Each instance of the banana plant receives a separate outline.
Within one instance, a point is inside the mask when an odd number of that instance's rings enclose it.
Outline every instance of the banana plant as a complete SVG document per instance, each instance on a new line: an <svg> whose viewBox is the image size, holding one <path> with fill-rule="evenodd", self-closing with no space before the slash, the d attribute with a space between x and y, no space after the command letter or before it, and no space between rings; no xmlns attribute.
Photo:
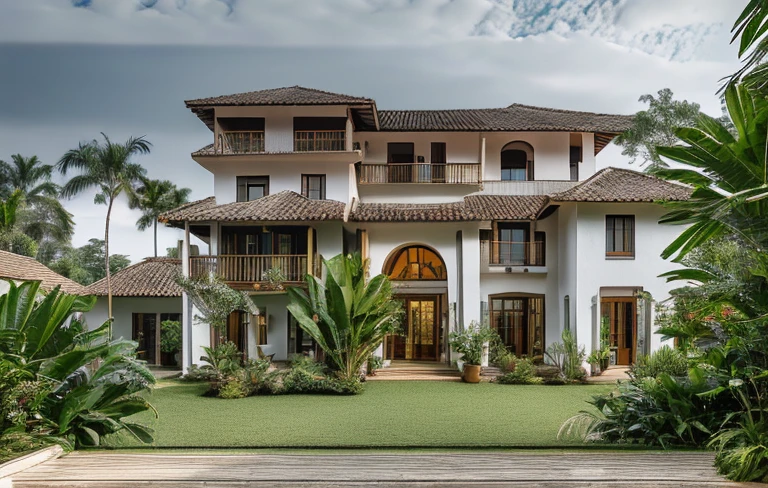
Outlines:
<svg viewBox="0 0 768 488"><path fill-rule="evenodd" d="M28 415L20 417L5 416L1 419L3 430L23 430L30 435L56 439L66 447L97 446L103 436L123 431L129 433L142 442L152 442L152 430L127 418L137 413L155 409L139 394L154 384L154 377L144 364L136 359L136 343L124 340L108 341L109 322L91 331L86 330L73 314L90 310L95 302L95 297L81 297L60 292L59 286L45 295L40 293L39 282L24 282L18 285L10 281L8 291L0 297L0 361L7 372L0 383L3 396L9 398L18 393L21 382L33 382L41 400ZM19 404L27 403L25 396ZM22 417L24 422L13 421Z"/></svg>
<svg viewBox="0 0 768 488"><path fill-rule="evenodd" d="M359 377L361 368L387 335L397 332L403 312L401 303L393 299L391 283L386 275L378 275L367 281L365 275L369 261L363 262L359 254L351 255L340 254L323 262L326 271L324 280L308 274L305 279L307 290L296 287L288 288L290 302L288 309L304 331L315 340L325 353L327 362L335 368L340 379L351 380Z"/></svg>

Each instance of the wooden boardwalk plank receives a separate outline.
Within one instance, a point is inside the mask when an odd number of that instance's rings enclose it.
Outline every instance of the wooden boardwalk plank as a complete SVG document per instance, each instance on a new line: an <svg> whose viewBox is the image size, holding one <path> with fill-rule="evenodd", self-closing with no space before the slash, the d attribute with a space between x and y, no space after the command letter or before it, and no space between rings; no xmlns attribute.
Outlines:
<svg viewBox="0 0 768 488"><path fill-rule="evenodd" d="M713 456L709 453L667 453L631 452L623 453L593 451L586 453L501 453L339 454L308 455L300 454L196 455L91 453L75 453L43 464L14 476L14 488L37 488L57 486L82 487L162 486L166 487L233 486L313 486L388 486L496 486L510 483L525 486L748 486L750 485L728 483L716 473L712 465Z"/></svg>

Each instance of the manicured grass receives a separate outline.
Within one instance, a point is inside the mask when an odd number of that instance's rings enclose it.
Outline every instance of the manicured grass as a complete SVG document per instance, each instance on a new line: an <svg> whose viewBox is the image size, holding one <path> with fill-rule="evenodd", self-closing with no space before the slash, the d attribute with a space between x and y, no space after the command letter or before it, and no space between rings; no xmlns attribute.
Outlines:
<svg viewBox="0 0 768 488"><path fill-rule="evenodd" d="M149 398L161 417L155 420L144 414L138 417L156 429L156 447L258 447L262 448L287 447L323 448L368 447L551 447L571 445L557 440L556 435L563 421L583 409L593 408L585 402L594 395L610 392L612 386L537 386L482 384L473 385L453 382L381 381L366 384L364 393L355 396L297 395L251 397L238 400L225 400L199 396L206 388L205 384L172 384L156 389ZM112 439L110 445L116 447L137 445L124 439Z"/></svg>

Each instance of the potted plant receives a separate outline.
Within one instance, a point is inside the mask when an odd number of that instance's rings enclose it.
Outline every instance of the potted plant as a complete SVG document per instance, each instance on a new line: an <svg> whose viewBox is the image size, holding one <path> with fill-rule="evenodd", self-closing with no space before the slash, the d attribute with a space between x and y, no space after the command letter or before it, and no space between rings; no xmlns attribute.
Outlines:
<svg viewBox="0 0 768 488"><path fill-rule="evenodd" d="M587 359L587 361L592 367L592 374L595 375L604 372L607 368L610 357L610 348L606 347L601 348L593 350Z"/></svg>
<svg viewBox="0 0 768 488"><path fill-rule="evenodd" d="M462 373L462 380L468 383L480 383L481 362L484 344L488 342L492 335L491 329L472 322L465 330L450 333L450 345L457 353L461 354L460 360L463 364Z"/></svg>
<svg viewBox="0 0 768 488"><path fill-rule="evenodd" d="M163 364L172 363L175 365L179 363L179 356L182 345L181 323L177 321L166 320L161 323L160 349L163 354L169 361L162 361Z"/></svg>

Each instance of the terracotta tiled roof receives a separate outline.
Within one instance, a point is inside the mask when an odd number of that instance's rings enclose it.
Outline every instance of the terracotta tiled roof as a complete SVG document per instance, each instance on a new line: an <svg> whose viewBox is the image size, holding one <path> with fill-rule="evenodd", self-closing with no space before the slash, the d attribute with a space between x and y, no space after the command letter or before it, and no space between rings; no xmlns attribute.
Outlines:
<svg viewBox="0 0 768 488"><path fill-rule="evenodd" d="M464 198L467 213L475 218L473 220L530 220L534 219L547 203L548 197L544 195L526 196L494 195L470 195Z"/></svg>
<svg viewBox="0 0 768 488"><path fill-rule="evenodd" d="M198 201L165 213L160 216L160 222L173 222L188 221L192 222L209 221L257 221L266 222L289 221L318 221L343 220L345 204L332 200L311 200L292 191L287 190L247 202L239 202L216 205L214 197Z"/></svg>
<svg viewBox="0 0 768 488"><path fill-rule="evenodd" d="M30 257L23 256L5 251L0 251L0 279L23 281L41 281L40 288L46 291L49 291L61 284L61 290L67 293L81 295L85 294L85 287L76 282L56 273L41 263Z"/></svg>
<svg viewBox="0 0 768 488"><path fill-rule="evenodd" d="M647 174L625 169L609 167L599 171L591 177L573 188L550 196L551 200L562 202L568 201L583 202L645 202L664 201L687 200L690 196L692 190L688 187L679 184L668 182Z"/></svg>
<svg viewBox="0 0 768 488"><path fill-rule="evenodd" d="M303 87L298 86L276 88L235 94L190 100L185 101L187 108L210 106L223 106L276 105L335 105L358 104L369 104L374 102L370 98L352 96Z"/></svg>
<svg viewBox="0 0 768 488"><path fill-rule="evenodd" d="M460 221L503 220L529 220L534 218L547 202L547 196L469 195L459 202L436 204L398 204L376 203L360 203L350 217L350 221L369 222L437 222Z"/></svg>
<svg viewBox="0 0 768 488"><path fill-rule="evenodd" d="M452 203L430 204L404 204L382 203L360 203L350 216L350 221L369 222L410 222L463 221L468 220L465 211L465 206L463 202L456 202Z"/></svg>
<svg viewBox="0 0 768 488"><path fill-rule="evenodd" d="M114 297L178 297L182 296L182 290L176 282L176 278L181 272L181 261L177 259L162 257L156 258L147 258L143 261L123 269L111 277L112 287L112 293ZM107 296L107 284L105 278L86 287L87 294L102 296Z"/></svg>
<svg viewBox="0 0 768 488"><path fill-rule="evenodd" d="M379 110L380 130L385 131L566 131L620 133L625 131L631 126L633 117L625 115L604 114L547 108L518 104L514 104L504 108L450 110Z"/></svg>

